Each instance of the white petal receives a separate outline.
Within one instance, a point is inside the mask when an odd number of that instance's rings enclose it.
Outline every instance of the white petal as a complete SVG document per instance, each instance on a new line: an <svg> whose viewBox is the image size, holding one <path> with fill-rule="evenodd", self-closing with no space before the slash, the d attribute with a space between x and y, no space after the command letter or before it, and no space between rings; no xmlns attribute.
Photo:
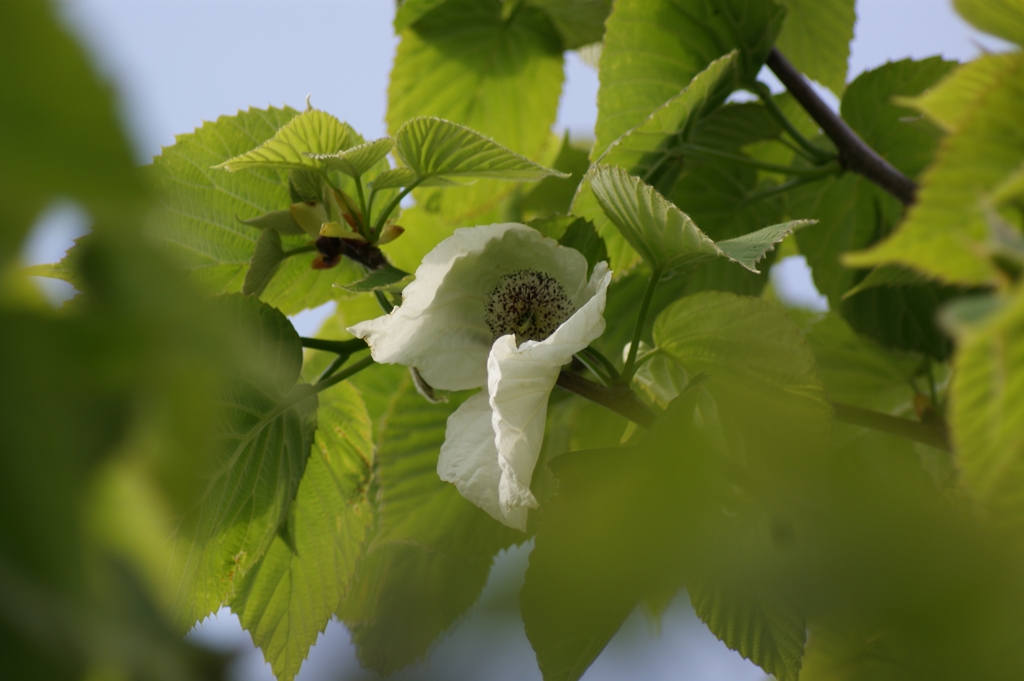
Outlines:
<svg viewBox="0 0 1024 681"><path fill-rule="evenodd" d="M441 449L437 469L439 477L445 481L454 483L464 497L484 510L497 520L522 531L526 530L526 509L521 510L507 517L500 509L498 490L501 477L487 392L480 392L468 399L448 419L444 444Z"/></svg>
<svg viewBox="0 0 1024 681"><path fill-rule="evenodd" d="M541 342L527 341L517 348L513 335L504 336L496 341L488 358L488 392L501 477L498 489L501 512L507 517L518 510L535 507L537 503L530 490L532 476L542 444L548 399L562 366L577 352L585 348L605 330L603 315L611 275L605 263L596 266L589 287L595 293L570 319L565 322L548 338Z"/></svg>
<svg viewBox="0 0 1024 681"><path fill-rule="evenodd" d="M587 298L586 261L578 251L564 247L530 227L516 223L504 223L457 230L425 256L414 281L403 291L403 303L387 315L355 325L348 330L369 343L374 360L384 363L398 363L418 368L424 379L436 389L457 390L479 387L486 383L486 361L493 337L483 318L484 308L489 293L502 276L519 269L531 268L543 271L555 277L575 302Z"/></svg>

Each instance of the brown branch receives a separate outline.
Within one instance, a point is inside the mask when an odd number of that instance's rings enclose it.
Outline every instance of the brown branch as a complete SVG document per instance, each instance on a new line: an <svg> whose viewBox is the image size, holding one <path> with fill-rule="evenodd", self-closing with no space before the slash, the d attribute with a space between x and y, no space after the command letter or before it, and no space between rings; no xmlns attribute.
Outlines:
<svg viewBox="0 0 1024 681"><path fill-rule="evenodd" d="M894 196L907 206L915 201L917 184L901 172L869 146L817 95L800 72L781 54L777 48L773 48L766 62L769 67L836 146L839 152L839 161L844 168L860 174L867 178Z"/></svg>
<svg viewBox="0 0 1024 681"><path fill-rule="evenodd" d="M585 379L576 374L563 370L559 375L557 384L568 391L591 401L619 414L643 427L648 429L652 427L656 418L656 414L638 400L634 393L624 386L614 387L606 387Z"/></svg>

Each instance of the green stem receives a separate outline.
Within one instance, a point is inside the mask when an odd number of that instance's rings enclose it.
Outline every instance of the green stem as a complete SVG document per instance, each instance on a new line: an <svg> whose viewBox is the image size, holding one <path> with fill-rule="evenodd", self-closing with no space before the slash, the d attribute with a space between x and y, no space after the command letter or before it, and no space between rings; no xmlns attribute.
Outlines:
<svg viewBox="0 0 1024 681"><path fill-rule="evenodd" d="M379 217L373 231L374 240L378 237L387 219L390 215L400 203L402 199L406 196L423 181L424 178L418 178L402 190L385 208Z"/></svg>
<svg viewBox="0 0 1024 681"><path fill-rule="evenodd" d="M378 289L374 290L374 294L379 304L386 314L390 314L394 307L391 303L387 298L383 291Z"/></svg>
<svg viewBox="0 0 1024 681"><path fill-rule="evenodd" d="M619 376L619 372L611 361L606 358L601 352L592 347L587 347L581 352L593 360L601 364L613 382L618 380Z"/></svg>
<svg viewBox="0 0 1024 681"><path fill-rule="evenodd" d="M631 383L636 367L636 358L647 314L662 272L660 267L654 269L643 298L634 331L630 348L627 359L620 378L620 382L627 386Z"/></svg>
<svg viewBox="0 0 1024 681"><path fill-rule="evenodd" d="M372 224L372 213L374 201L377 192L376 188L371 187L367 207L366 218L367 224Z"/></svg>
<svg viewBox="0 0 1024 681"><path fill-rule="evenodd" d="M364 195L363 183L361 177L357 177L355 180L360 207L362 215L359 221L360 232L364 237L369 239L371 235L364 233L364 231L370 224L370 216L367 210L367 206Z"/></svg>
<svg viewBox="0 0 1024 681"><path fill-rule="evenodd" d="M350 355L368 347L365 341L361 339L352 339L341 341L303 337L299 337L303 347L331 352L341 355Z"/></svg>
<svg viewBox="0 0 1024 681"><path fill-rule="evenodd" d="M339 354L319 376L317 379L316 383L319 383L335 373L339 369L349 360L350 355L343 354Z"/></svg>
<svg viewBox="0 0 1024 681"><path fill-rule="evenodd" d="M864 427L881 432L886 433L924 444L949 452L951 448L947 431L940 426L931 425L845 404L832 402L832 406L836 420L841 422Z"/></svg>
<svg viewBox="0 0 1024 681"><path fill-rule="evenodd" d="M648 429L652 427L656 419L656 414L648 407L641 402L632 391L623 385L604 386L594 383L568 371L563 370L558 376L557 385L570 392L591 401L619 414L643 427Z"/></svg>
<svg viewBox="0 0 1024 681"><path fill-rule="evenodd" d="M285 257L289 257L295 255L308 252L312 252L316 250L316 246L315 243L313 243L306 245L282 252Z"/></svg>
<svg viewBox="0 0 1024 681"><path fill-rule="evenodd" d="M776 141L794 152L804 159L813 164L817 163L819 161L803 148L800 146L791 142L783 137L780 137L775 140Z"/></svg>
<svg viewBox="0 0 1024 681"><path fill-rule="evenodd" d="M803 176L774 186L762 191L747 196L738 204L738 208L743 207L785 192L802 185L814 182L834 174L841 172L840 168L836 165L822 166L820 170L817 174Z"/></svg>
<svg viewBox="0 0 1024 681"><path fill-rule="evenodd" d="M925 359L931 399L933 408L938 412L939 408L937 389L931 360L928 358Z"/></svg>
<svg viewBox="0 0 1024 681"><path fill-rule="evenodd" d="M601 384L607 386L614 382L608 374L602 364L582 351L575 354L573 357L581 363L600 380Z"/></svg>
<svg viewBox="0 0 1024 681"><path fill-rule="evenodd" d="M754 92L761 100L786 131L793 139L798 144L811 154L819 162L834 160L836 156L822 149L805 138L778 106L774 99L768 86L758 80L753 86Z"/></svg>
<svg viewBox="0 0 1024 681"><path fill-rule="evenodd" d="M348 367L323 380L319 381L313 386L312 393L316 394L345 380L375 363L372 356L367 356Z"/></svg>
<svg viewBox="0 0 1024 681"><path fill-rule="evenodd" d="M744 155L732 153L704 146L683 143L673 149L699 156L707 156L725 159L759 169L791 175L802 176L813 176L817 174L822 166L817 166L809 168L805 168L775 164L754 159Z"/></svg>
<svg viewBox="0 0 1024 681"><path fill-rule="evenodd" d="M638 357L637 361L635 365L634 372L639 369L642 365L650 360L656 356L663 353L660 348L656 348L647 352L642 356Z"/></svg>

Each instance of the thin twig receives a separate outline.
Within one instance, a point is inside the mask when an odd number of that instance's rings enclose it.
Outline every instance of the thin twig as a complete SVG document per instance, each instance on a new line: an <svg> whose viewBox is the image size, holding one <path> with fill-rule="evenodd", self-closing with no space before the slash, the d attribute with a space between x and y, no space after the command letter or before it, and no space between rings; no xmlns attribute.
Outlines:
<svg viewBox="0 0 1024 681"><path fill-rule="evenodd" d="M777 49L773 48L766 63L794 97L817 123L838 149L840 162L844 168L861 174L894 196L907 206L915 201L917 184L901 172L869 146L816 94L803 76Z"/></svg>

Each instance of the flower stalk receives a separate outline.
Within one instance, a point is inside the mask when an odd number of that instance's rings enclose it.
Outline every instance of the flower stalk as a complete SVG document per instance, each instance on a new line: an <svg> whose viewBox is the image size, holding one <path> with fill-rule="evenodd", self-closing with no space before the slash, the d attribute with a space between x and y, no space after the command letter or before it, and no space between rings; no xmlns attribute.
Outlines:
<svg viewBox="0 0 1024 681"><path fill-rule="evenodd" d="M636 360L643 330L654 292L659 282L662 272L661 268L654 268L642 301L632 339L627 359L620 378L621 384L629 386L637 367Z"/></svg>

